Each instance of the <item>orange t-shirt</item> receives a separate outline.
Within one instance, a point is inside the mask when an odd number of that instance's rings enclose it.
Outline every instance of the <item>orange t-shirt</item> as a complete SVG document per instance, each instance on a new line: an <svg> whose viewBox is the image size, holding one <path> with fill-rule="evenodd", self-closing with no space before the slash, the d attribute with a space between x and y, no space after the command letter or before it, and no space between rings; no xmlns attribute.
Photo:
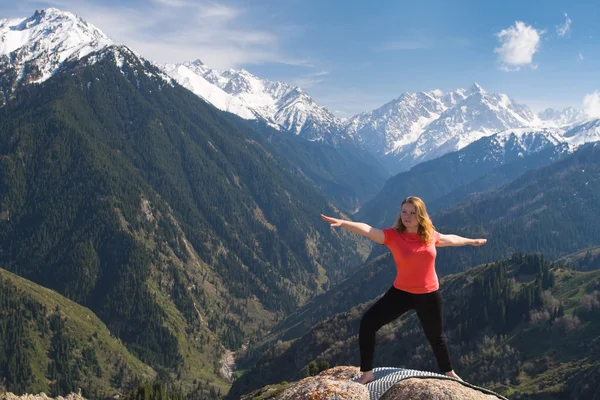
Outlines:
<svg viewBox="0 0 600 400"><path fill-rule="evenodd" d="M426 244L418 233L400 232L393 228L383 229L385 237L384 245L390 248L396 265L397 275L393 285L397 289L416 294L421 294L433 292L439 289L439 283L435 268L436 249L435 245L439 244L440 233L434 232L434 242Z"/></svg>

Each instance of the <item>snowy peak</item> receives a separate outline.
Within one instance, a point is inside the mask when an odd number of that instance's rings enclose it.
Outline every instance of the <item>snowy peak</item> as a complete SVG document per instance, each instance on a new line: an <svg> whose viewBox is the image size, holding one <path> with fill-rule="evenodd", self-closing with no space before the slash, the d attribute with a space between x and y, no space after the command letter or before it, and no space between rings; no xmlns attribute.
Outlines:
<svg viewBox="0 0 600 400"><path fill-rule="evenodd" d="M75 54L81 58L92 52L113 44L112 40L97 28L71 13L58 10L53 8L40 11L36 11L33 16L23 19L8 19L0 20L0 55L9 55L15 51L29 60L34 59L46 53L56 54L61 62Z"/></svg>
<svg viewBox="0 0 600 400"><path fill-rule="evenodd" d="M231 112L245 119L256 119L256 113L239 99L227 93L217 86L206 80L202 75L197 73L198 69L204 65L194 62L187 64L167 64L161 68L181 85L214 106L224 111Z"/></svg>
<svg viewBox="0 0 600 400"><path fill-rule="evenodd" d="M427 125L439 117L442 112L447 108L442 101L443 94L439 91L404 93L399 97L372 111L360 114L347 120L344 125L347 135L373 153L381 155L411 143L417 139Z"/></svg>
<svg viewBox="0 0 600 400"><path fill-rule="evenodd" d="M467 98L467 90L463 89L458 89L458 90L444 94L442 94L441 98L442 102L446 108L449 108L461 102Z"/></svg>
<svg viewBox="0 0 600 400"><path fill-rule="evenodd" d="M456 110L463 110L463 106L471 110L471 120L475 126L497 130L503 127L512 128L510 127L532 126L535 122L535 114L526 106L517 103L505 94L489 94L483 90L478 90L470 93L467 98L457 105ZM478 117L481 112L488 112L487 119ZM496 124L498 126L490 126Z"/></svg>
<svg viewBox="0 0 600 400"><path fill-rule="evenodd" d="M261 79L245 70L221 70L211 69L199 60L191 62L185 62L181 64L172 64L164 66L165 71L181 84L219 108L236 114L246 119L262 118L272 125L303 136L310 140L322 140L334 143L340 142L339 131L340 122L330 111L320 106L302 89L280 82ZM190 74L197 75L193 78Z"/></svg>
<svg viewBox="0 0 600 400"><path fill-rule="evenodd" d="M481 94L485 94L486 92L478 83L474 83L469 89L463 91L466 96L470 96L470 95L479 93Z"/></svg>
<svg viewBox="0 0 600 400"><path fill-rule="evenodd" d="M502 145L511 140L516 140L519 142L524 144L524 147L529 148L530 146L525 146L526 144L531 142L532 138L544 136L552 145L557 145L565 140L561 139L564 131L558 128L541 128L537 129L527 128L520 128L518 129L512 129L497 133L492 136L493 140Z"/></svg>
<svg viewBox="0 0 600 400"><path fill-rule="evenodd" d="M30 17L22 19L8 19L0 20L0 57L5 56L4 67L13 67L21 73L20 79L27 78L29 82L40 82L46 80L64 61L75 58L79 59L114 43L108 37L97 28L71 13L50 8L45 10L37 11ZM34 69L25 76L24 66L27 64Z"/></svg>
<svg viewBox="0 0 600 400"><path fill-rule="evenodd" d="M512 155L512 157L522 157L540 152L548 148L559 148L565 141L562 135L565 132L558 128L551 129L547 128L534 129L528 128L522 128L518 129L514 129L492 135L490 139L501 151L502 155L506 159L507 155Z"/></svg>
<svg viewBox="0 0 600 400"><path fill-rule="evenodd" d="M549 108L543 111L538 114L539 119L545 124L549 126L561 127L576 124L582 123L586 119L586 115L584 111L576 109L572 107L569 107L562 110L556 110Z"/></svg>
<svg viewBox="0 0 600 400"><path fill-rule="evenodd" d="M567 151L569 147L564 145L564 140L561 136L563 132L559 129L551 129L543 128L537 129L521 128L519 129L512 129L494 134L490 136L484 137L470 144L457 152L457 154L460 160L467 160L477 166L480 162L488 163L492 162L499 165L511 162L518 159L548 150L558 154Z"/></svg>
<svg viewBox="0 0 600 400"><path fill-rule="evenodd" d="M400 97L369 113L363 113L348 120L345 127L349 136L369 150L385 158L392 172L405 170L420 162L440 156L449 152L458 150L479 139L508 129L537 126L537 117L528 107L517 103L504 94L489 93L475 82L470 88L457 90L447 93L437 90L432 90L428 92L404 93Z"/></svg>
<svg viewBox="0 0 600 400"><path fill-rule="evenodd" d="M31 17L25 18L0 20L0 94L3 106L14 97L20 88L30 84L42 83L57 73L81 66L88 66L109 58L126 77L131 73L137 77L142 73L152 79L160 81L159 89L166 85L173 85L172 79L147 60L125 46L117 45L100 30L73 14L52 8L36 11ZM128 77L137 80L139 88L139 79Z"/></svg>
<svg viewBox="0 0 600 400"><path fill-rule="evenodd" d="M600 141L600 119L595 119L574 127L567 131L564 135L565 140L567 141L572 148L575 148L586 143L592 142L596 142Z"/></svg>
<svg viewBox="0 0 600 400"><path fill-rule="evenodd" d="M404 148L397 149L396 153L403 159L403 168L408 168L417 163L438 157L450 152L458 150L486 136L509 129L536 126L535 115L527 106L518 104L504 94L487 93L479 84L475 84L467 90L460 89L454 92L452 97L456 103L448 108L434 121L428 125L413 144ZM459 100L461 96L465 96L463 100Z"/></svg>
<svg viewBox="0 0 600 400"><path fill-rule="evenodd" d="M190 66L203 67L206 65L199 59L196 60L191 62L186 63L189 64Z"/></svg>

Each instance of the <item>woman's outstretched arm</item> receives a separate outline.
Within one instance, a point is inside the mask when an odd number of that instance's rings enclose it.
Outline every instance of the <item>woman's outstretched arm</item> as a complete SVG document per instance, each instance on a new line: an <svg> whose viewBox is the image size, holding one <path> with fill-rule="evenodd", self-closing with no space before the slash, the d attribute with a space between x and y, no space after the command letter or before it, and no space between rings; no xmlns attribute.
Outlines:
<svg viewBox="0 0 600 400"><path fill-rule="evenodd" d="M439 247L460 246L470 245L475 246L480 246L486 243L488 239L475 239L465 238L457 235L449 234L440 234L439 243L435 246Z"/></svg>
<svg viewBox="0 0 600 400"><path fill-rule="evenodd" d="M330 223L332 227L339 226L348 230L354 233L367 237L372 240L380 244L384 244L385 238L384 232L380 229L374 228L367 224L358 222L354 222L325 216L326 215L321 214L321 218L326 221Z"/></svg>

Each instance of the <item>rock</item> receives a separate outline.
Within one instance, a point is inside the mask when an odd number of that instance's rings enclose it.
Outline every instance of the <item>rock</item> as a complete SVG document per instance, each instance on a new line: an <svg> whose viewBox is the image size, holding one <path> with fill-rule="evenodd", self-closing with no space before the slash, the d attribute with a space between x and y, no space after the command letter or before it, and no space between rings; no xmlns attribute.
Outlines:
<svg viewBox="0 0 600 400"><path fill-rule="evenodd" d="M242 397L241 400L370 400L371 397L378 400L493 400L506 399L482 388L452 380L438 374L399 368L375 368L374 372L377 380L367 386L351 381L360 375L359 367L339 366L321 372L318 376L306 378L298 382L289 384L285 382L278 385L270 385ZM423 376L418 379L414 376Z"/></svg>
<svg viewBox="0 0 600 400"><path fill-rule="evenodd" d="M321 372L318 376L325 376L331 379L340 380L350 380L359 375L360 371L359 367L342 366L338 366Z"/></svg>
<svg viewBox="0 0 600 400"><path fill-rule="evenodd" d="M498 396L490 395L469 387L455 381L443 379L417 378L409 378L401 381L397 383L384 393L380 400L498 400Z"/></svg>
<svg viewBox="0 0 600 400"><path fill-rule="evenodd" d="M320 376L308 377L292 385L280 395L276 397L276 400L370 400L369 392L365 386L348 380L341 380L328 376L318 375Z"/></svg>

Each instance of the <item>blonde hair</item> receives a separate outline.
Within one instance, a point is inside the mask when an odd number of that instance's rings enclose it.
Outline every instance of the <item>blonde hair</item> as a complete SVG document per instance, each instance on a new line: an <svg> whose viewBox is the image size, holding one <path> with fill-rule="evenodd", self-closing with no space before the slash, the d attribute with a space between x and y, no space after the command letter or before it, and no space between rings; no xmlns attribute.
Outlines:
<svg viewBox="0 0 600 400"><path fill-rule="evenodd" d="M423 200L415 196L409 196L401 202L401 208L405 203L410 203L415 207L418 224L418 233L425 243L431 243L433 240L433 236L435 229L429 216L426 209L426 206ZM394 227L397 231L402 232L406 231L407 227L403 224L400 211L400 215L398 216Z"/></svg>

